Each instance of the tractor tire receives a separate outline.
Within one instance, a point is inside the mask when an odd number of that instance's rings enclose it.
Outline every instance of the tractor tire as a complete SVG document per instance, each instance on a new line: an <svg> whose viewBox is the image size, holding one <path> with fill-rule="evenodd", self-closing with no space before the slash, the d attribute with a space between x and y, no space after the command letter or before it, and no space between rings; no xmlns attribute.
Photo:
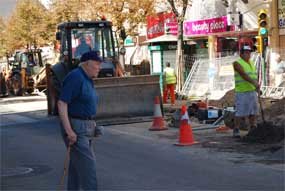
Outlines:
<svg viewBox="0 0 285 191"><path fill-rule="evenodd" d="M21 83L22 85L21 80L21 76L19 74L15 74L15 76L14 74L11 80L12 92L12 94L16 96L21 96L22 94L22 92Z"/></svg>
<svg viewBox="0 0 285 191"><path fill-rule="evenodd" d="M30 94L32 94L34 91L34 89L32 88L28 89L27 88L27 93Z"/></svg>

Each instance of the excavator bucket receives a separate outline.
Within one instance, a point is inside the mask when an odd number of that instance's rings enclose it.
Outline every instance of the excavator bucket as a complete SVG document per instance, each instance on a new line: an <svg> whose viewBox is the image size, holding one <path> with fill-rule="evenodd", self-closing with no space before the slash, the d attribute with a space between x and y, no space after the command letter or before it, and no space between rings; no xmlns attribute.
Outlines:
<svg viewBox="0 0 285 191"><path fill-rule="evenodd" d="M95 86L97 92L99 96L99 102L97 110L97 118L124 117L149 116L153 115L153 103L155 96L160 96L159 76L157 75L155 76L146 75L142 76L121 77L105 78L99 78L94 81Z"/></svg>

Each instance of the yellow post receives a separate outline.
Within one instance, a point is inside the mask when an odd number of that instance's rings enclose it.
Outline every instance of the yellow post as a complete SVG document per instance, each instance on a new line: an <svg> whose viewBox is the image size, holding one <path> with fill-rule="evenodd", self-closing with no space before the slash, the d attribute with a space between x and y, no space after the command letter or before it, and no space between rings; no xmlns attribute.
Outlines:
<svg viewBox="0 0 285 191"><path fill-rule="evenodd" d="M270 21L271 31L270 46L275 50L279 49L280 45L279 29L278 18L278 0L272 0L272 2L270 4Z"/></svg>
<svg viewBox="0 0 285 191"><path fill-rule="evenodd" d="M256 36L256 42L255 47L256 45L257 52L262 54L263 50L263 40L262 36Z"/></svg>

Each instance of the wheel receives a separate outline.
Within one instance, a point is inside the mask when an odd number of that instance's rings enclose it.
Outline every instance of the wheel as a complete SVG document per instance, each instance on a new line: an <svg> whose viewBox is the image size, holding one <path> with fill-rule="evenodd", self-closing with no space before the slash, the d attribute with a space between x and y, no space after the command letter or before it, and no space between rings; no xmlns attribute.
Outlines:
<svg viewBox="0 0 285 191"><path fill-rule="evenodd" d="M11 80L12 92L14 95L20 95L22 94L21 81L21 76L18 74L14 74Z"/></svg>
<svg viewBox="0 0 285 191"><path fill-rule="evenodd" d="M27 88L27 93L30 94L32 94L34 91L34 89L32 88L28 89Z"/></svg>

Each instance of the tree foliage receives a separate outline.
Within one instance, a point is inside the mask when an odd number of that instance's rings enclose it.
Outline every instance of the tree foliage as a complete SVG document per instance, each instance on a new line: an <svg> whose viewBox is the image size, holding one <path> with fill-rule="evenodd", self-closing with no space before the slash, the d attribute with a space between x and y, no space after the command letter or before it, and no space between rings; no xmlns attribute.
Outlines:
<svg viewBox="0 0 285 191"><path fill-rule="evenodd" d="M45 7L37 0L18 0L14 11L9 19L7 23L6 29L7 49L11 51L17 49L22 48L28 46L30 47L36 45L43 45L47 43L51 40L50 30L45 26L47 26L48 16L46 13Z"/></svg>
<svg viewBox="0 0 285 191"><path fill-rule="evenodd" d="M5 34L6 25L3 17L0 17L0 57L4 56L6 52L6 43L7 45L6 41Z"/></svg>
<svg viewBox="0 0 285 191"><path fill-rule="evenodd" d="M154 9L155 1L151 0L145 0L141 1L133 0L52 0L48 10L37 0L18 0L15 9L7 22L6 29L3 33L5 33L5 39L2 44L5 44L4 48L11 52L16 49L23 48L28 45L30 46L35 44L39 46L51 43L55 41L55 37L56 27L59 23L68 21L91 20L97 20L104 16L113 23L114 27L117 31L125 27L127 28L127 34L132 35L136 35L140 23L144 23L147 16L154 13ZM0 21L0 28L1 26L1 19Z"/></svg>
<svg viewBox="0 0 285 191"><path fill-rule="evenodd" d="M55 23L58 23L66 21L91 20L97 20L105 17L112 22L116 29L121 29L124 25L128 25L128 33L132 35L136 34L139 23L144 23L147 15L153 14L154 10L154 1L152 0L136 1L138 0L79 0L53 0L51 8L55 19Z"/></svg>

